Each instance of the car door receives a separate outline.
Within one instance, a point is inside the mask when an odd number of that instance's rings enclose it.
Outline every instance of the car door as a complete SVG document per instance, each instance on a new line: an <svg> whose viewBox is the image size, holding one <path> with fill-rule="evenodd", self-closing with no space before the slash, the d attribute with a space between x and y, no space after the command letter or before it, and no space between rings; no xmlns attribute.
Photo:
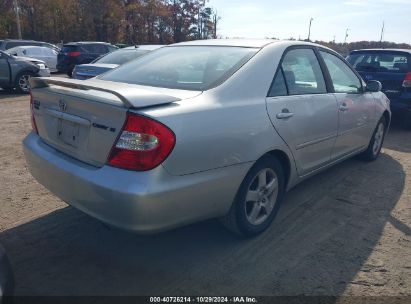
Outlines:
<svg viewBox="0 0 411 304"><path fill-rule="evenodd" d="M299 175L303 176L320 167L330 162L331 155L338 129L338 113L336 100L332 93L328 93L326 83L314 49L307 47L305 48L293 48L286 51L280 64L266 100L268 113L275 129L289 147L295 159Z"/></svg>
<svg viewBox="0 0 411 304"><path fill-rule="evenodd" d="M373 129L372 119L374 118L375 106L373 95L369 92L365 92L361 80L346 62L335 55L325 50L320 50L319 53L323 59L331 80L334 94L338 103L338 117L339 123L338 134L332 157L334 160L359 150L368 145Z"/></svg>
<svg viewBox="0 0 411 304"><path fill-rule="evenodd" d="M8 60L8 56L0 52L0 87L5 87L10 85L10 70Z"/></svg>
<svg viewBox="0 0 411 304"><path fill-rule="evenodd" d="M41 53L41 60L45 61L46 65L51 69L54 71L56 69L57 59L57 52L49 48L45 47L38 48L38 49Z"/></svg>

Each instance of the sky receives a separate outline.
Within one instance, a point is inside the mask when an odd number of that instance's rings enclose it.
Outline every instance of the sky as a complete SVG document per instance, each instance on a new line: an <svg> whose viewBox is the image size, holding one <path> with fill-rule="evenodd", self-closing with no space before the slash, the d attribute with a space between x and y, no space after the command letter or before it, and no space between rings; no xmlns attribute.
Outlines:
<svg viewBox="0 0 411 304"><path fill-rule="evenodd" d="M216 9L218 14L221 18L218 25L218 36L233 38L237 37L248 38L272 38L287 39L291 37L304 39L308 38L309 19L313 18L311 29L311 40L333 41L343 42L347 27L348 31L347 42L366 40L380 41L382 24L385 22L384 41L403 42L411 44L411 0L270 0L209 0L208 5Z"/></svg>

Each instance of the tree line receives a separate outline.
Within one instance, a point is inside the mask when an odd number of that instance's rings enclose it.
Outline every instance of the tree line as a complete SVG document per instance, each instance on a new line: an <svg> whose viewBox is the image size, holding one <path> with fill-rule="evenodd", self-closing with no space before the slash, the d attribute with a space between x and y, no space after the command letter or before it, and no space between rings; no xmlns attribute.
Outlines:
<svg viewBox="0 0 411 304"><path fill-rule="evenodd" d="M216 38L217 34L217 23L219 18L215 10L207 5L206 0L18 0L17 5L20 19L22 38L56 43L61 42L88 40L130 44L165 44L196 39ZM14 0L1 0L0 5L0 39L7 38L18 38L18 33Z"/></svg>
<svg viewBox="0 0 411 304"><path fill-rule="evenodd" d="M411 49L411 45L404 43L398 43L383 41L382 42L378 41L361 41L346 43L325 42L323 41L316 41L314 42L323 45L332 49L344 56L348 55L351 51L361 49L384 48L408 49Z"/></svg>
<svg viewBox="0 0 411 304"><path fill-rule="evenodd" d="M216 38L219 18L216 10L207 5L208 0L0 0L0 39L9 38L18 38L15 5L17 3L21 26L22 38L45 41L54 43L87 40L105 41L113 43L138 44L166 44L197 39ZM347 43L340 43L320 41L314 42L327 46L343 55L347 55L351 50L367 48L406 48L411 49L411 45L386 42L363 41Z"/></svg>

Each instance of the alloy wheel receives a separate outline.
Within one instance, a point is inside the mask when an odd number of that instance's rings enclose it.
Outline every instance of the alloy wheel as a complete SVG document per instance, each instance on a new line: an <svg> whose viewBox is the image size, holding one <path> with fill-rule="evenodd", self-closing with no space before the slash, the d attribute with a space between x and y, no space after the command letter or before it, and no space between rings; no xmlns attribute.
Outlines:
<svg viewBox="0 0 411 304"><path fill-rule="evenodd" d="M249 187L246 197L245 211L248 222L253 225L258 225L264 222L270 215L274 208L275 202L276 204L279 189L278 178L276 174L271 168L266 168L260 171L259 171L252 181Z"/></svg>
<svg viewBox="0 0 411 304"><path fill-rule="evenodd" d="M30 88L29 81L29 80L31 76L27 74L22 74L24 75L21 75L18 81L19 88L24 92L28 92Z"/></svg>

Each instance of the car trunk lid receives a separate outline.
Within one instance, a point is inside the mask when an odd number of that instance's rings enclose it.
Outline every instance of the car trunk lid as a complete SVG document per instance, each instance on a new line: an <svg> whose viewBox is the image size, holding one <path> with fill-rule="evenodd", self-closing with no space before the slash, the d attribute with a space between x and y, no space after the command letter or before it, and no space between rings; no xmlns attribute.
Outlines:
<svg viewBox="0 0 411 304"><path fill-rule="evenodd" d="M90 80L84 81L55 78L32 78L30 82L32 91L33 114L39 135L42 140L59 151L79 160L94 166L101 167L106 163L108 156L120 133L126 118L128 110L169 104L202 93L192 91L180 92L169 90L170 95L145 87L99 80Z"/></svg>
<svg viewBox="0 0 411 304"><path fill-rule="evenodd" d="M85 64L77 65L75 68L75 72L73 77L77 78L89 78L94 77L112 69L113 69L119 66L116 64L101 64L96 63L92 64Z"/></svg>
<svg viewBox="0 0 411 304"><path fill-rule="evenodd" d="M365 81L373 80L377 80L381 82L382 86L382 90L389 98L396 97L400 96L403 90L402 85L404 80L407 73L403 73L397 72L393 73L391 72L383 72L363 71L359 70L360 74Z"/></svg>

